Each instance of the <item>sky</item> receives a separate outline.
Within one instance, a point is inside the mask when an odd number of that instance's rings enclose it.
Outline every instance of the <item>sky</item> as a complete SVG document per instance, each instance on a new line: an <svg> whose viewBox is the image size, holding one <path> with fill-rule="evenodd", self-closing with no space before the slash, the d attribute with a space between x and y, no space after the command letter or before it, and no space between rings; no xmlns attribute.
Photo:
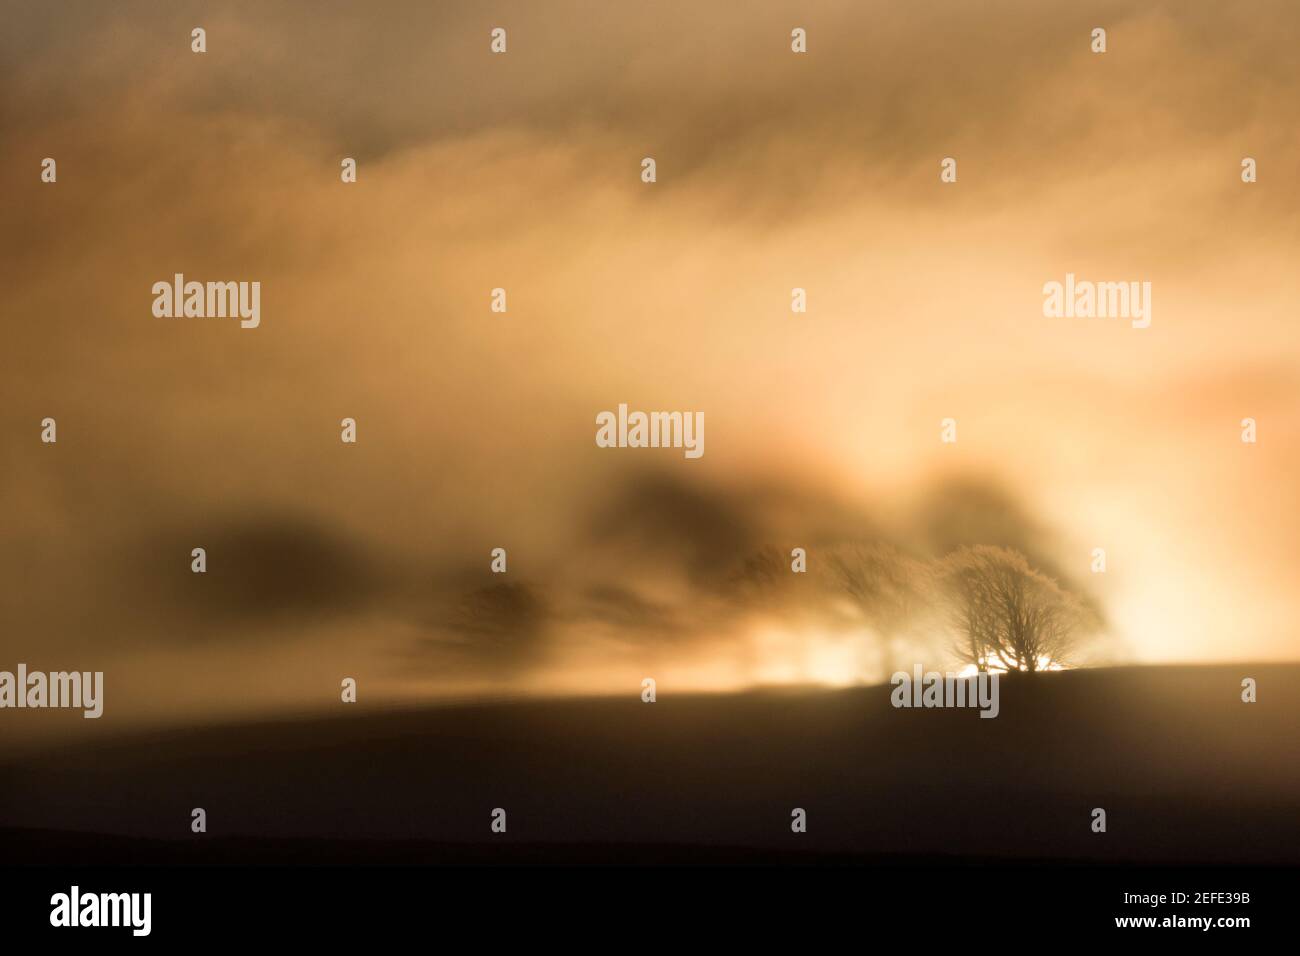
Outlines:
<svg viewBox="0 0 1300 956"><path fill-rule="evenodd" d="M635 693L646 675L673 689L731 690L759 683L849 683L883 678L869 639L837 626L816 584L784 578L775 597L746 590L756 557L807 548L811 573L846 542L887 538L929 557L965 543L1012 545L1103 612L1089 664L1295 659L1300 525L1294 504L1300 433L1295 325L1299 60L1281 23L1297 21L1290 4L838 3L508 3L34 3L10 2L0 43L0 189L4 333L0 666L105 671L106 713L121 724L221 719L336 704L341 677L356 677L362 702L541 693ZM594 416L618 407L704 412L707 452L597 448ZM186 278L261 282L261 325L153 316L152 283ZM1151 323L1043 316L1043 285L1066 277L1151 282ZM209 573L190 573L191 548L207 548ZM39 442L44 417L58 420L58 444ZM942 158L957 158L958 182L940 183ZM793 287L807 289L807 314L790 313ZM794 26L808 30L808 53L790 52ZM358 421L356 445L339 441L344 416ZM494 547L508 550L506 575L488 569ZM488 49L495 26L509 33L504 56ZM57 183L40 182L42 158L57 159ZM340 182L342 158L357 159L357 183ZM1245 156L1258 160L1258 183L1240 181ZM495 287L507 289L508 313L488 309ZM193 27L207 30L207 53L190 52ZM1089 51L1095 26L1107 29L1107 53ZM1257 419L1258 442L1240 441L1244 417ZM940 442L942 419L956 419L958 441ZM656 159L657 182L641 182L642 158ZM88 732L64 714L49 732ZM1089 571L1095 547L1107 550L1106 573Z"/></svg>

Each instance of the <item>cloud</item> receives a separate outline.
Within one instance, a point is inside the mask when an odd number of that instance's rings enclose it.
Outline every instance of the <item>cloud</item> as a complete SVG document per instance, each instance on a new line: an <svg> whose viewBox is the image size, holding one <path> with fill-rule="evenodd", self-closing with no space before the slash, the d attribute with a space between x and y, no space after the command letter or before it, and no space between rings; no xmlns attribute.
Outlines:
<svg viewBox="0 0 1300 956"><path fill-rule="evenodd" d="M832 624L818 558L854 542L886 542L924 559L969 542L1014 546L1064 585L1091 589L1116 626L1152 659L1293 655L1295 517L1279 507L1293 483L1297 367L1292 209L1300 187L1284 170L1300 144L1289 110L1300 81L1289 67L1293 5L1104 4L1075 12L1029 1L911 7L841 2L704 7L698 4L386 4L381 13L352 3L23 3L0 34L0 179L9 227L0 236L10 323L0 411L5 446L1 621L6 652L122 662L160 710L192 695L226 699L212 661L222 648L241 674L270 666L285 680L266 700L317 701L336 670L391 679L560 682L576 664L634 668L661 648L676 661L711 646L728 659L764 617ZM699 463L594 448L592 415L620 403L706 412L710 445ZM1065 273L1155 280L1152 329L1043 321L1039 289ZM263 282L263 325L255 331L150 316L150 284L174 274ZM1254 412L1264 438L1242 458L1235 422ZM510 29L510 54L491 58L486 38L498 21ZM1106 577L1080 570L1099 542L1114 560ZM788 52L793 16L810 30L808 57ZM1260 158L1261 182L1246 188L1236 173L1243 154ZM960 444L939 449L937 423L959 418ZM34 440L46 414L59 418L58 446ZM1111 52L1088 54L1088 30L1108 27ZM794 546L810 551L808 579L787 572ZM938 159L959 158L959 183L938 184ZM512 556L504 582L487 570L494 546ZM810 313L791 319L791 287L808 288ZM643 155L660 160L653 190L636 178ZM338 182L342 156L361 159L358 184ZM193 546L209 548L209 575L189 574ZM509 288L508 316L486 309L495 286ZM206 26L210 53L189 53L189 30ZM341 417L358 419L359 444L338 442ZM36 178L45 155L59 158L57 186Z"/></svg>
<svg viewBox="0 0 1300 956"><path fill-rule="evenodd" d="M287 512L262 512L254 506L221 520L194 515L185 528L151 535L139 544L127 587L134 591L147 581L165 582L171 612L185 619L188 625L174 632L181 638L232 641L263 637L268 629L310 627L314 619L351 614L381 599L389 588L380 565L356 542L321 518ZM207 551L207 571L195 575L184 559L199 544Z"/></svg>

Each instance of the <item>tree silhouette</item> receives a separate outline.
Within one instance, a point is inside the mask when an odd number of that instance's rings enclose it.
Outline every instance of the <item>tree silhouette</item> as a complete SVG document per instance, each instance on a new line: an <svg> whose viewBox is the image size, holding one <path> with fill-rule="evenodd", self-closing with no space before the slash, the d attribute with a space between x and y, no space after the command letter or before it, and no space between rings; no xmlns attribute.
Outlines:
<svg viewBox="0 0 1300 956"><path fill-rule="evenodd" d="M883 671L887 675L893 671L898 642L910 635L926 605L927 576L925 566L885 541L844 547L830 558L830 568L838 585L849 597L878 640Z"/></svg>
<svg viewBox="0 0 1300 956"><path fill-rule="evenodd" d="M1032 673L1047 667L1065 665L1089 619L1081 602L1048 577L1031 568L1021 553L1004 548L978 546L959 549L940 563L938 577L944 608L955 638L953 648L960 658L982 670L999 669Z"/></svg>

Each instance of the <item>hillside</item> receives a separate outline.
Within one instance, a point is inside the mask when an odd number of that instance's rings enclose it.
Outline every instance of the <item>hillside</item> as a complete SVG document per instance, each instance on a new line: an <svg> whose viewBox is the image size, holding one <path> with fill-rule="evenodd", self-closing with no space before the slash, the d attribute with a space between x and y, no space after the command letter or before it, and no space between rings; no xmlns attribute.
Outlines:
<svg viewBox="0 0 1300 956"><path fill-rule="evenodd" d="M353 709L340 716L137 735L104 745L28 754L0 765L0 827L12 862L463 860L575 861L692 860L704 861L997 859L1175 863L1300 863L1299 664L1099 669L1003 680L1000 717L981 721L976 711L893 710L886 686L833 691L801 689L716 696L676 696L665 687L654 705L629 697L446 706L396 713ZM1243 704L1238 697L1242 675L1258 679L1259 703ZM1089 827L1092 807L1107 809L1108 832L1095 835ZM207 810L208 834L189 833L192 807ZM498 806L508 811L507 833L490 833L490 812ZM808 811L808 833L789 832L794 807Z"/></svg>

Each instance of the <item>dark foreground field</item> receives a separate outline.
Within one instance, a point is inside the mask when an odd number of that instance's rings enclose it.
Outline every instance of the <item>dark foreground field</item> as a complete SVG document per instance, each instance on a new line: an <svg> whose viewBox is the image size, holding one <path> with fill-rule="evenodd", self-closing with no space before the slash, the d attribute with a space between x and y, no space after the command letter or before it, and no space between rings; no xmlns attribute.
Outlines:
<svg viewBox="0 0 1300 956"><path fill-rule="evenodd" d="M432 708L416 712L376 712L355 704L327 717L141 735L94 746L31 753L0 764L0 855L8 863L287 862L793 862L1072 861L1110 863L1300 863L1300 664L1090 670L1003 681L1000 717L980 720L977 711L894 710L886 687L682 697L661 686L658 703L644 705L638 696ZM1241 703L1240 682L1247 675L1259 681L1259 703ZM490 813L499 806L509 814L506 834L490 833ZM795 806L807 810L808 832L792 834L789 815ZM207 810L208 833L190 833L190 810ZM1092 808L1107 810L1108 832L1092 833Z"/></svg>

